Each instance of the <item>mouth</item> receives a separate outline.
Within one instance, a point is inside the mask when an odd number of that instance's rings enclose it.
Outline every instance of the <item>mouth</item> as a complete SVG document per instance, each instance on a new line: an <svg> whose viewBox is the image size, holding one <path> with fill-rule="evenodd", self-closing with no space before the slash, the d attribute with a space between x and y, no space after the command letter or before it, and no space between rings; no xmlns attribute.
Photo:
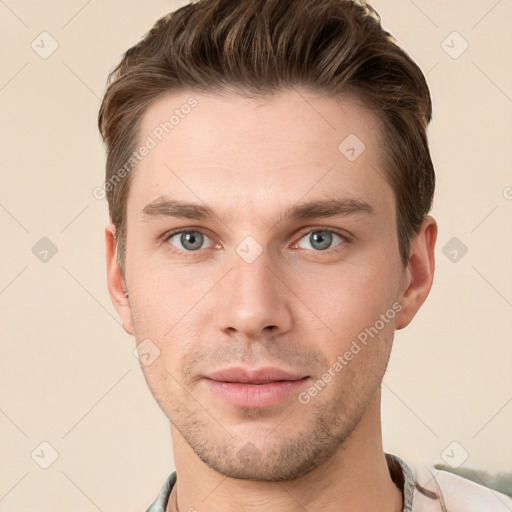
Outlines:
<svg viewBox="0 0 512 512"><path fill-rule="evenodd" d="M250 369L237 367L220 370L205 375L204 379L209 391L229 404L236 407L253 408L262 408L274 406L295 395L305 386L310 376L298 374L273 367Z"/></svg>

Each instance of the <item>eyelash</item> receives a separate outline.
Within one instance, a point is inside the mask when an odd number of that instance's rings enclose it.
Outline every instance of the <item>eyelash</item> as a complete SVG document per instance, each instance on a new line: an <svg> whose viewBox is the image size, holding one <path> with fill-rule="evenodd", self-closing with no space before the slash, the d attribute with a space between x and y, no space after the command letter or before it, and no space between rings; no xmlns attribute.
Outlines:
<svg viewBox="0 0 512 512"><path fill-rule="evenodd" d="M344 249L346 244L350 243L350 239L346 234L334 229L325 227L316 227L312 229L310 228L306 231L301 232L293 245L296 245L306 235L316 232L323 232L332 233L340 237L343 240L339 244L331 248L324 250L317 250L303 249L318 254L337 252ZM197 254L205 249L199 249L195 251L185 251L177 248L166 242L173 236L184 233L197 232L211 239L205 232L200 229L196 229L192 227L192 228L183 229L183 228L171 231L164 234L161 238L161 242L166 243L168 250L175 253L184 254Z"/></svg>

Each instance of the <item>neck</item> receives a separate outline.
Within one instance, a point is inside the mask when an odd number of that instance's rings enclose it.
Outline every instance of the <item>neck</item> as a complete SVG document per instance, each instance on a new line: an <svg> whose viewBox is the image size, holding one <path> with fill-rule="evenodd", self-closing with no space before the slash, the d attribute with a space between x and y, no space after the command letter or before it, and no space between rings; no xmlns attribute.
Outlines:
<svg viewBox="0 0 512 512"><path fill-rule="evenodd" d="M367 512L378 510L385 512L402 512L402 493L393 482L390 476L382 445L380 414L380 395L378 391L354 431L344 442L334 456L310 472L295 480L274 482L242 480L226 477L211 469L199 459L176 429L171 427L177 476L176 491L178 511L209 509L213 511L234 512L260 512L264 511L283 512L295 512L299 509L311 512L337 512L341 510L350 510L356 512ZM170 499L168 512L172 511Z"/></svg>

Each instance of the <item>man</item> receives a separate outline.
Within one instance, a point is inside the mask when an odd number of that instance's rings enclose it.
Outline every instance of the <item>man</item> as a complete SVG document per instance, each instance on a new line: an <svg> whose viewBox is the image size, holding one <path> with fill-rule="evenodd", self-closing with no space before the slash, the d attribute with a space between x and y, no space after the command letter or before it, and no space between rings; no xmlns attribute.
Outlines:
<svg viewBox="0 0 512 512"><path fill-rule="evenodd" d="M129 50L113 73L100 110L99 127L107 147L107 195L111 220L106 229L108 288L125 330L135 336L146 381L170 423L176 469L169 477L149 511L373 511L394 512L500 510L508 498L444 472L413 473L405 461L382 450L379 388L390 356L394 332L407 326L426 299L432 285L437 224L430 215L435 179L425 131L432 115L429 91L421 70L381 27L377 14L366 4L342 0L200 0L162 18L138 44Z"/></svg>

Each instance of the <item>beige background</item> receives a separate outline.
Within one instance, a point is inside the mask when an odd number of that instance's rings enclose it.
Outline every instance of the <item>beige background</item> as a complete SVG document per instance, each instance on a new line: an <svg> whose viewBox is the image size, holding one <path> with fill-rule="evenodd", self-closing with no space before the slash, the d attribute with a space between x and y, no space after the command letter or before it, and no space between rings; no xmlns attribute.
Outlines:
<svg viewBox="0 0 512 512"><path fill-rule="evenodd" d="M0 77L1 131L0 225L2 245L0 275L1 350L0 375L0 511L145 511L174 465L167 422L148 391L133 351L134 341L121 328L106 291L102 231L107 218L106 201L94 199L91 191L103 181L104 156L95 122L107 75L124 51L149 29L156 19L184 2L153 0L147 2L94 0L45 1L0 0L0 40L4 54ZM398 334L383 393L384 448L413 462L439 462L445 453L462 460L465 450L470 454L464 466L492 470L512 470L512 165L512 73L511 0L380 0L373 2L384 22L427 73L436 109L430 135L438 182L433 214L439 224L436 277L431 295L411 326ZM59 249L43 263L31 250L45 236ZM453 263L449 253L455 236L469 251ZM32 41L40 53L53 43L45 31L58 42L58 49L45 60L31 48ZM52 449L59 455L47 470L39 466L51 461ZM469 49L454 59L466 40Z"/></svg>

